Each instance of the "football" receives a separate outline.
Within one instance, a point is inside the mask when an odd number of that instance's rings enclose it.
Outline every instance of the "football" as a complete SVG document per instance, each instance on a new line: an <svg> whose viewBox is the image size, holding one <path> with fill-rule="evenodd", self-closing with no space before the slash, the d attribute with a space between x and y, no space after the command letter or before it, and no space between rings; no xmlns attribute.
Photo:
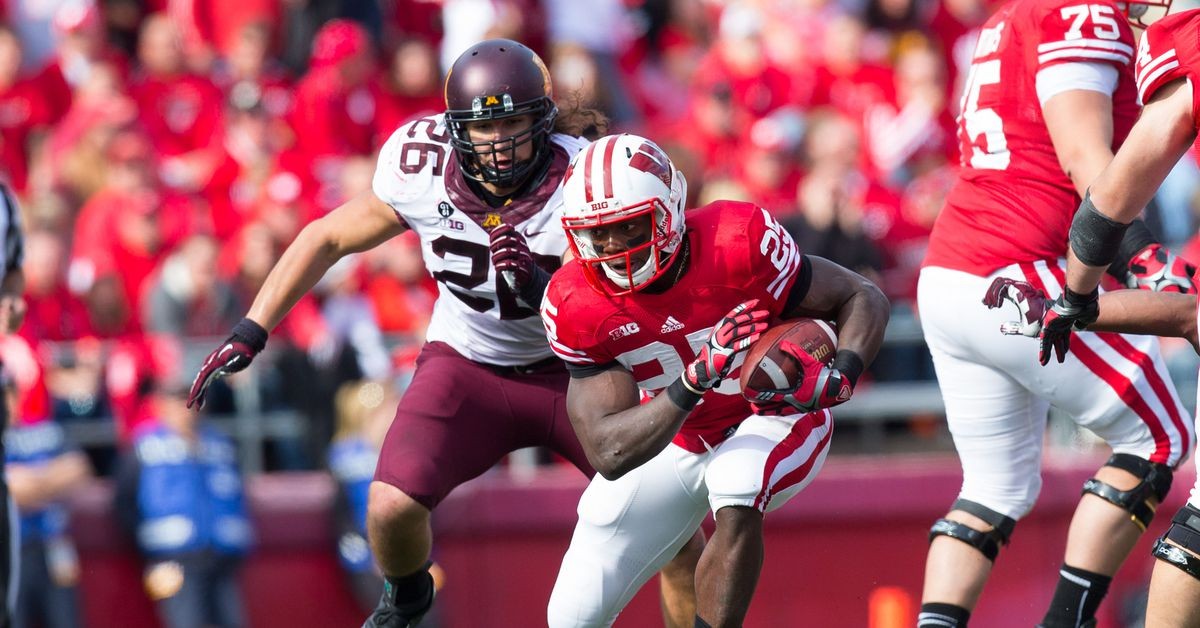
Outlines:
<svg viewBox="0 0 1200 628"><path fill-rule="evenodd" d="M759 391L790 388L795 385L800 375L800 364L793 358L782 351L780 347L782 341L787 340L799 346L816 359L829 365L835 356L837 345L837 336L832 324L826 321L808 318L786 320L770 328L751 346L741 368L740 381L743 394L747 399L753 400L754 394Z"/></svg>

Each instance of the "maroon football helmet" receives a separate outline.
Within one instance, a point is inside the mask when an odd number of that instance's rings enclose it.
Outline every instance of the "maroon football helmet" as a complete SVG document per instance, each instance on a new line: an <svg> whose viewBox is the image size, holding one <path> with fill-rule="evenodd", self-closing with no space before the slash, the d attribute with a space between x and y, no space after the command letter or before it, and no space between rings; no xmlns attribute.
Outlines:
<svg viewBox="0 0 1200 628"><path fill-rule="evenodd" d="M448 72L445 83L446 121L456 153L465 175L474 180L508 188L520 186L532 174L538 172L550 159L549 139L558 110L553 100L550 76L545 64L531 49L515 41L504 39L492 39L474 45L459 56ZM493 141L472 142L465 123L482 120L494 120L527 114L534 116L533 126L517 135ZM492 165L486 165L479 156L505 154L512 168L501 170ZM517 148L530 142L534 145L533 158L519 163L515 160Z"/></svg>

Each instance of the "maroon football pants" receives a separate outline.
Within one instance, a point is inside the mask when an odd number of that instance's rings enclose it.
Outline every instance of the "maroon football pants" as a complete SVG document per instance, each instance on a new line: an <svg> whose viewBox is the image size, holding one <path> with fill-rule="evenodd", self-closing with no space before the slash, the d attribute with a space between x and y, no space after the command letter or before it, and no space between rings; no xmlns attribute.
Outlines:
<svg viewBox="0 0 1200 628"><path fill-rule="evenodd" d="M444 342L427 342L418 357L414 377L398 405L395 418L384 440L374 479L394 486L431 510L457 486L485 472L513 450L535 446L543 446L566 458L590 478L594 473L570 425L565 404L569 374L555 357L527 368L490 366L466 359Z"/></svg>

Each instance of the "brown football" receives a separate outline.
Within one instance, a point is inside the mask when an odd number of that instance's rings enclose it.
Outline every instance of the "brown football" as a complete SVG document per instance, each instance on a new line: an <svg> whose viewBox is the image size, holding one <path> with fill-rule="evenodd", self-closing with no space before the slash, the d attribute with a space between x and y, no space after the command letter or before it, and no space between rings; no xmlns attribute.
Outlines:
<svg viewBox="0 0 1200 628"><path fill-rule="evenodd" d="M837 350L837 336L832 324L822 320L805 318L784 321L769 329L750 347L741 369L740 378L741 388L745 397L752 400L757 391L789 388L795 385L800 375L800 364L780 349L781 342L787 340L803 348L807 353L825 364L831 364Z"/></svg>

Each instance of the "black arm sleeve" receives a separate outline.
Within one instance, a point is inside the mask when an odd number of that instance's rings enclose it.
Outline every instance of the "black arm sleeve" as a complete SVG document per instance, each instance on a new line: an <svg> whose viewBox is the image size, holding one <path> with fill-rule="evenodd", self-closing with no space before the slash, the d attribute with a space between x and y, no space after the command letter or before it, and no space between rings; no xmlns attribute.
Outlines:
<svg viewBox="0 0 1200 628"><path fill-rule="evenodd" d="M807 295L812 283L812 265L808 255L803 255L801 261L801 265L797 273L797 277L794 284L787 297L783 310L784 314L784 319L790 317Z"/></svg>
<svg viewBox="0 0 1200 628"><path fill-rule="evenodd" d="M594 376L615 368L621 368L621 366L617 361L607 362L608 363L597 364L581 365L565 362L566 367L571 377L580 379Z"/></svg>
<svg viewBox="0 0 1200 628"><path fill-rule="evenodd" d="M1123 237L1118 248L1116 256L1106 272L1120 281L1124 284L1129 273L1129 263L1135 256L1149 245L1160 242L1159 238L1149 229L1144 220L1138 218L1131 222Z"/></svg>

